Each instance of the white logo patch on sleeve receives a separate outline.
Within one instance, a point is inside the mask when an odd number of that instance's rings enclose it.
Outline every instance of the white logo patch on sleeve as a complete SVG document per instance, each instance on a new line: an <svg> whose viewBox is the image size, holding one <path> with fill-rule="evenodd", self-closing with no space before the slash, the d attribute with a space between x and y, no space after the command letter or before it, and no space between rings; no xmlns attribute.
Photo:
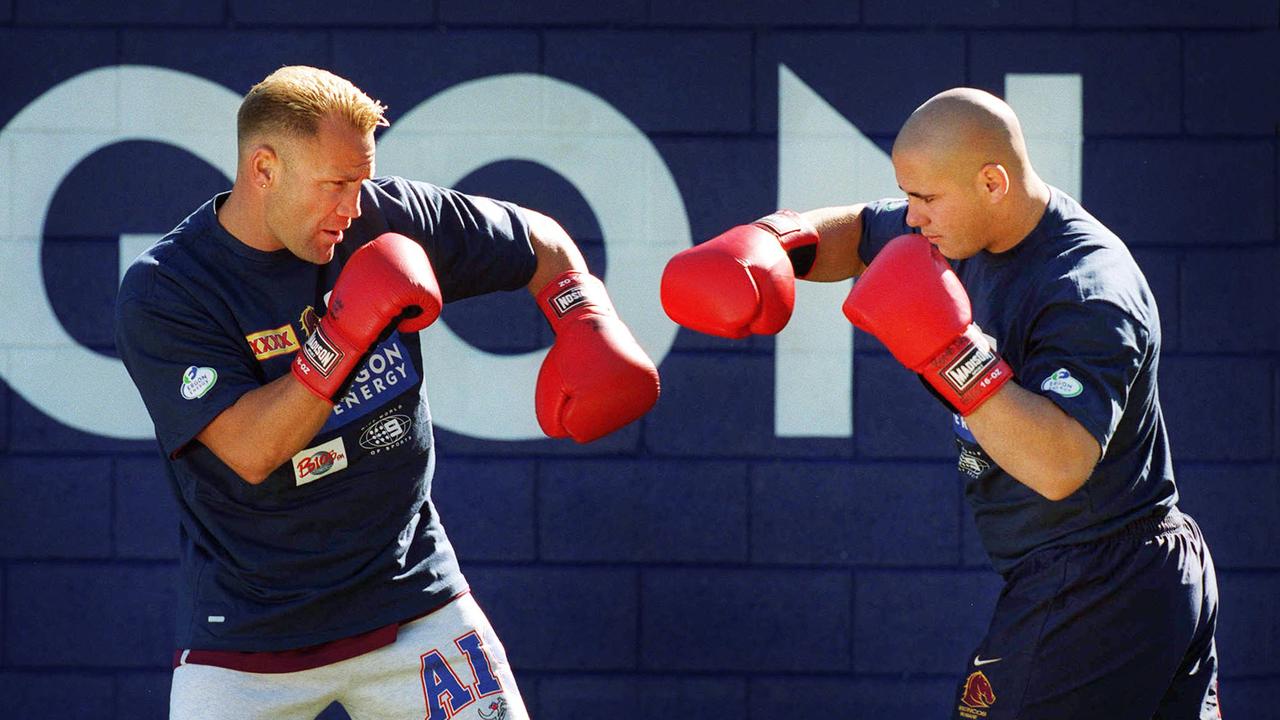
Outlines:
<svg viewBox="0 0 1280 720"><path fill-rule="evenodd" d="M1055 393L1068 398L1076 397L1082 393L1083 387L1081 383L1071 375L1067 369L1063 368L1054 372L1042 382L1041 389L1046 391Z"/></svg>
<svg viewBox="0 0 1280 720"><path fill-rule="evenodd" d="M213 368L190 366L183 374L180 393L183 398L189 400L197 399L205 395L217 381L217 373Z"/></svg>

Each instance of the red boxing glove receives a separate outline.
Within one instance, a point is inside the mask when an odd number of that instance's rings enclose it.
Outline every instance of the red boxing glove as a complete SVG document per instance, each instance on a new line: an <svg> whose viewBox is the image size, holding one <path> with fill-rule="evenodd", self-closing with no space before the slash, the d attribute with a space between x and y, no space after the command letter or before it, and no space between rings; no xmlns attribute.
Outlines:
<svg viewBox="0 0 1280 720"><path fill-rule="evenodd" d="M892 239L858 279L843 305L844 314L854 325L876 336L904 366L919 374L943 401L962 416L968 415L1014 376L1009 365L997 354L979 328L973 323L970 298L944 256L921 235L909 234Z"/></svg>
<svg viewBox="0 0 1280 720"><path fill-rule="evenodd" d="M384 233L352 254L338 278L329 299L327 311L319 325L295 355L292 371L300 382L318 397L333 403L345 392L349 379L368 350L397 328L402 332L416 332L428 326L438 318L442 305L441 293L427 255L418 243L400 234Z"/></svg>
<svg viewBox="0 0 1280 720"><path fill-rule="evenodd" d="M680 252L669 261L661 278L660 295L664 310L674 322L697 331L728 338L741 338L751 334L776 334L788 323L794 306L794 278L807 275L812 266L819 237L813 225L800 215L790 210L780 210L751 224L737 226L711 240Z"/></svg>
<svg viewBox="0 0 1280 720"><path fill-rule="evenodd" d="M571 437L580 444L595 440L639 418L653 406L659 396L659 378L657 369L618 317L600 280L586 273L567 271L546 285L538 294L537 301L556 334L556 339L541 367L535 394L536 414L543 432L550 437Z"/></svg>

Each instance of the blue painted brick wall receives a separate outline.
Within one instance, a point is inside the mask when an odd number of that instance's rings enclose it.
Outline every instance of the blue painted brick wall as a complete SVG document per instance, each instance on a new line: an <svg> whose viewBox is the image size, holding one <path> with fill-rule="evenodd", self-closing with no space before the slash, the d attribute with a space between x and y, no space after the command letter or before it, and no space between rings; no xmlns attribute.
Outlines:
<svg viewBox="0 0 1280 720"><path fill-rule="evenodd" d="M410 3L399 0L374 0L358 5L330 0L318 2L314 0L283 0L279 2L261 3L250 0L229 0L230 19L240 25L309 25L331 27L374 25L388 26L429 24L435 20L437 3L432 0L416 0Z"/></svg>
<svg viewBox="0 0 1280 720"><path fill-rule="evenodd" d="M156 667L172 660L172 627L174 602L172 569L156 565L136 566L103 562L81 563L26 562L9 565L4 619L6 627L6 662L19 666L126 668Z"/></svg>
<svg viewBox="0 0 1280 720"><path fill-rule="evenodd" d="M744 0L734 3L730 11L726 11L725 3L720 0L650 0L650 18L655 24L685 26L791 26L796 25L825 27L857 24L859 17L859 4L837 0L803 0L782 4L768 0Z"/></svg>
<svg viewBox="0 0 1280 720"><path fill-rule="evenodd" d="M951 464L868 464L795 462L757 465L751 473L751 558L753 562L805 565L898 566L931 566L953 564L958 556L961 492ZM896 537L898 542L884 543L885 537Z"/></svg>
<svg viewBox="0 0 1280 720"><path fill-rule="evenodd" d="M755 569L745 570L685 569L653 569L642 576L641 665L655 671L706 671L717 670L765 672L838 671L850 668L850 634L852 579L846 571Z"/></svg>
<svg viewBox="0 0 1280 720"><path fill-rule="evenodd" d="M926 0L922 2L900 3L889 0L863 0L864 18L867 25L874 26L914 27L925 26L989 27L1058 27L1070 25L1074 14L1071 4L1042 0L1020 3L1004 3L993 0L965 3L955 3L944 0Z"/></svg>
<svg viewBox="0 0 1280 720"><path fill-rule="evenodd" d="M1079 24L1085 26L1126 27L1168 27L1201 28L1209 27L1268 28L1274 29L1277 23L1277 5L1269 0L1232 0L1223 4L1210 0L1186 0L1170 4L1159 0L1133 0L1123 3L1116 3L1105 0L1077 0Z"/></svg>
<svg viewBox="0 0 1280 720"><path fill-rule="evenodd" d="M642 464L631 461L602 460L573 463L555 462L542 464L539 492L540 556L546 560L573 562L743 562L747 556L748 487L745 463L658 461Z"/></svg>
<svg viewBox="0 0 1280 720"><path fill-rule="evenodd" d="M946 716L939 708L948 708L956 693L956 683L949 680L931 679L908 676L877 678L863 676L859 679L801 678L759 678L752 681L749 694L750 713L746 716L752 720L768 720L772 718L806 718L827 716L841 708L851 717L891 720L917 720L921 718Z"/></svg>
<svg viewBox="0 0 1280 720"><path fill-rule="evenodd" d="M489 567L473 564L468 576L476 596L507 648L513 666L535 670L615 670L636 668L638 655L637 622L639 607L637 571L623 568L581 567Z"/></svg>
<svg viewBox="0 0 1280 720"><path fill-rule="evenodd" d="M575 720L591 720L602 717L620 720L640 720L689 714L702 717L747 717L747 695L746 682L740 678L724 679L669 675L671 676L569 677L560 676L544 679L539 684L539 716Z"/></svg>
<svg viewBox="0 0 1280 720"><path fill-rule="evenodd" d="M998 593L999 580L990 573L979 571L916 571L877 570L857 573L854 609L854 668L857 672L871 674L947 673L968 663L968 656L981 638Z"/></svg>
<svg viewBox="0 0 1280 720"><path fill-rule="evenodd" d="M1084 104L1084 131L1087 139L1120 135L1173 135L1179 132L1182 81L1179 69L1180 38L1174 33L1124 33L1080 32L1022 33L998 32L972 35L967 79L974 85L997 93L1002 90L1005 73L1079 73L1083 80ZM1085 181L1084 200L1088 204L1110 193Z"/></svg>
<svg viewBox="0 0 1280 720"><path fill-rule="evenodd" d="M463 560L530 561L536 557L536 509L534 504L536 467L533 462L516 460L504 461L451 458L441 463L433 481L432 496L455 549Z"/></svg>
<svg viewBox="0 0 1280 720"><path fill-rule="evenodd" d="M126 0L108 5L88 0L69 0L64 2L44 3L33 0L15 0L17 6L15 20L19 25L94 25L98 26L137 25L211 25L220 23L224 18L224 3L220 0L193 0L189 2L176 2L157 0Z"/></svg>
<svg viewBox="0 0 1280 720"><path fill-rule="evenodd" d="M0 557L13 559L64 558L106 558L112 554L111 512L111 463L100 460L48 458L9 458L0 461L0 499Z"/></svg>
<svg viewBox="0 0 1280 720"><path fill-rule="evenodd" d="M0 672L0 691L5 695L4 707L6 714L12 717L33 718L88 718L95 719L116 717L113 706L114 684L112 677L53 671Z"/></svg>
<svg viewBox="0 0 1280 720"><path fill-rule="evenodd" d="M1009 73L1077 73L1083 80L1082 196L1085 206L1129 243L1161 307L1161 392L1185 510L1198 517L1215 555L1221 583L1222 694L1228 717L1270 717L1280 688L1280 525L1280 299L1274 279L1280 269L1280 90L1273 81L1280 48L1280 4L1273 0L998 2L573 0L556 4L459 0L335 2L0 0L0 130L51 88L86 71L123 64L159 66L205 78L239 94L280 64L331 66L389 105L392 121L458 84L513 72L543 75L574 85L618 110L651 142L678 188L694 243L775 209L779 191L779 66L785 65L859 132L885 150L907 114L930 94L962 83L1002 93ZM874 340L859 333L851 362L853 435L842 437L780 437L774 428L775 339L725 340L681 330L661 364L664 396L644 420L587 447L546 440L502 442L462 435L437 416L440 459L433 496L473 588L507 647L535 718L743 717L753 720L823 716L912 719L943 716L999 591L956 477L949 417ZM0 334L0 713L7 717L143 720L166 716L175 593L178 511L151 439L118 439L67 426L9 382L34 338ZM188 150L132 138L97 150L70 169L41 215L39 282L52 315L73 342L110 361L118 234L164 232L228 180ZM624 272L584 191L552 169L514 157L478 169L455 183L465 191L509 199L554 215L578 239L591 266L610 282ZM521 291L451 305L444 319L459 336L490 353L525 353L552 342L547 324ZM54 365L47 370L87 408L102 404L93 384ZM0 260L10 256L15 204L0 196ZM78 130L39 128L53 153ZM0 175L17 162L15 146L0 142ZM0 284L17 281L15 268L0 265ZM829 392L823 377L811 378L812 394ZM336 704L319 717L343 720Z"/></svg>

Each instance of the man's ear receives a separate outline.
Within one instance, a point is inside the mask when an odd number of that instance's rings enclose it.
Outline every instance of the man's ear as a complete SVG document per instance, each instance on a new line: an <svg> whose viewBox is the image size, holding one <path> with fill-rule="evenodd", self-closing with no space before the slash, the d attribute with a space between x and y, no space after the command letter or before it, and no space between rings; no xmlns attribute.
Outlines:
<svg viewBox="0 0 1280 720"><path fill-rule="evenodd" d="M999 202L1008 194L1010 187L1010 180L1008 172L1003 165L996 163L987 163L980 170L978 174L978 181L982 191L992 203Z"/></svg>
<svg viewBox="0 0 1280 720"><path fill-rule="evenodd" d="M274 147L265 143L260 143L252 149L249 160L249 167L253 184L262 188L266 188L279 178L281 167L280 159Z"/></svg>

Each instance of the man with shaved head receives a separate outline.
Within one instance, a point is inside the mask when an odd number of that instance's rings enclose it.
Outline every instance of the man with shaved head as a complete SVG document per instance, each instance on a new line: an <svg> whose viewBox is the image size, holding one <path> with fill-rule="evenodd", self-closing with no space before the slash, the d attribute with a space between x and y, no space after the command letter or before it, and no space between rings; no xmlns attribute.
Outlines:
<svg viewBox="0 0 1280 720"><path fill-rule="evenodd" d="M790 320L795 278L828 281L859 277L842 308L854 326L872 333L954 413L959 472L985 548L1005 583L987 632L960 681L952 716L969 720L1088 718L1131 720L1218 717L1216 646L1217 590L1212 558L1196 523L1176 507L1178 496L1157 386L1161 331L1155 299L1124 243L1064 192L1043 182L1031 165L1019 121L1008 104L981 89L957 88L933 96L910 115L896 138L891 157L903 198L795 213L784 209L675 255L665 269L660 292L671 319L691 329L727 337L777 333Z"/></svg>

